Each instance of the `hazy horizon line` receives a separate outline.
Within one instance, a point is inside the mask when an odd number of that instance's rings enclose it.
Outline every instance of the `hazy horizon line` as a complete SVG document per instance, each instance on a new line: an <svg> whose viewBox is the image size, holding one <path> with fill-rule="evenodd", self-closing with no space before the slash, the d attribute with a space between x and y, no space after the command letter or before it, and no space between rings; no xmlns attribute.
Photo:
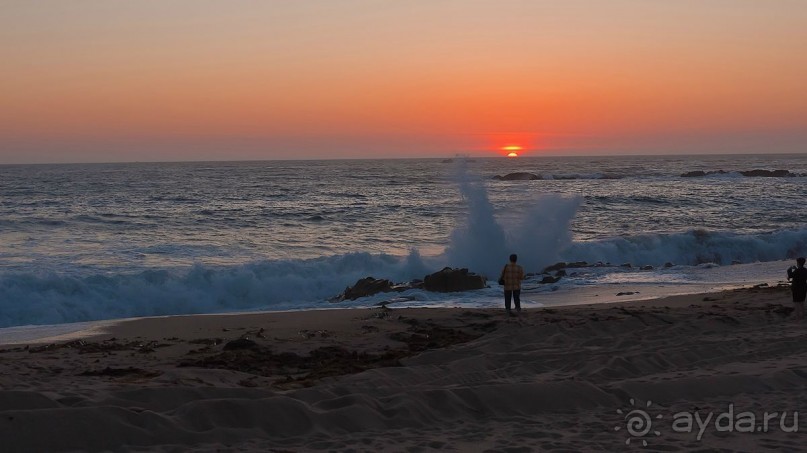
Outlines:
<svg viewBox="0 0 807 453"><path fill-rule="evenodd" d="M634 157L693 157L716 156L748 156L753 155L776 156L783 156L807 154L807 150L799 152L783 152L775 153L753 152L737 152L669 153L661 153L591 154L569 154L551 153L532 154L515 157L509 157L505 155L478 155L459 153L453 155L408 157L318 157L250 159L199 159L177 160L145 160L123 161L67 161L45 162L0 162L0 166L67 165L101 165L124 164L169 164L192 163L213 163L280 162L319 161L370 161L393 160L435 160L444 161L450 159L484 159L489 160L500 159L507 160L553 158L611 158Z"/></svg>

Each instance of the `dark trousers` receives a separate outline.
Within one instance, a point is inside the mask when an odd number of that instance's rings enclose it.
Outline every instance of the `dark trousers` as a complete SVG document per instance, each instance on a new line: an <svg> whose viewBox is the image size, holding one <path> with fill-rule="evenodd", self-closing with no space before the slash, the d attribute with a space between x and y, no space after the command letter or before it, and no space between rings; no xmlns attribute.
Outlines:
<svg viewBox="0 0 807 453"><path fill-rule="evenodd" d="M520 303L520 290L505 290L504 292L505 302L505 306L508 311L511 309L511 298L515 305L516 310L521 310Z"/></svg>
<svg viewBox="0 0 807 453"><path fill-rule="evenodd" d="M804 302L807 297L807 286L792 285L791 290L792 290L793 302Z"/></svg>

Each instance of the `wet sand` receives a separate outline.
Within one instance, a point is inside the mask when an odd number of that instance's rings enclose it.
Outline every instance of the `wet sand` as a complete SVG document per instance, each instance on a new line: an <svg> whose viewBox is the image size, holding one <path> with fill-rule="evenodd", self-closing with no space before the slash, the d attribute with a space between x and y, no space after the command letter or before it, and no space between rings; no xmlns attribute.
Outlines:
<svg viewBox="0 0 807 453"><path fill-rule="evenodd" d="M5 451L313 451L611 451L639 447L670 451L725 449L747 451L802 449L807 426L801 419L794 425L793 411L807 410L807 324L790 319L789 289L770 287L671 297L651 301L531 309L512 319L501 309L387 308L151 318L122 322L93 337L49 343L0 346L0 429ZM719 430L714 420L732 408L732 431ZM687 432L683 420L695 414L711 422ZM762 430L762 415L778 412ZM748 433L748 413L759 418Z"/></svg>

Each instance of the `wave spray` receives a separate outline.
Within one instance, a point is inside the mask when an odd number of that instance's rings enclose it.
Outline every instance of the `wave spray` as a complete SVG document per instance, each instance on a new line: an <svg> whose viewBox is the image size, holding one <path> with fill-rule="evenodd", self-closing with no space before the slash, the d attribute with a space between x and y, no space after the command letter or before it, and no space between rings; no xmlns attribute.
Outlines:
<svg viewBox="0 0 807 453"><path fill-rule="evenodd" d="M468 208L466 221L453 231L445 255L450 266L467 267L472 271L484 274L490 279L496 277L511 253L519 254L519 261L527 272L537 272L558 260L560 252L571 244L570 224L576 213L581 201L581 197L565 197L549 194L538 194L518 210L511 207L503 208L508 214L506 223L498 220L483 181L469 174L465 162L460 162L457 168L457 176L460 192Z"/></svg>

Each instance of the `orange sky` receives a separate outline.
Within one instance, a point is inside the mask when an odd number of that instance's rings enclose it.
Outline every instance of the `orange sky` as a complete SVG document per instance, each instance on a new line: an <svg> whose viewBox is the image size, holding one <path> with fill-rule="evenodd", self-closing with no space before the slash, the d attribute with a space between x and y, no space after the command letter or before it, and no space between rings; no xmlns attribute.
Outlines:
<svg viewBox="0 0 807 453"><path fill-rule="evenodd" d="M387 2L366 0L278 1L236 0L232 1L4 0L0 24L0 163L35 162L444 156L462 153L485 155L511 143L528 148L524 154L609 154L731 152L803 152L807 150L807 51L807 2L797 0L607 1L458 0Z"/></svg>

